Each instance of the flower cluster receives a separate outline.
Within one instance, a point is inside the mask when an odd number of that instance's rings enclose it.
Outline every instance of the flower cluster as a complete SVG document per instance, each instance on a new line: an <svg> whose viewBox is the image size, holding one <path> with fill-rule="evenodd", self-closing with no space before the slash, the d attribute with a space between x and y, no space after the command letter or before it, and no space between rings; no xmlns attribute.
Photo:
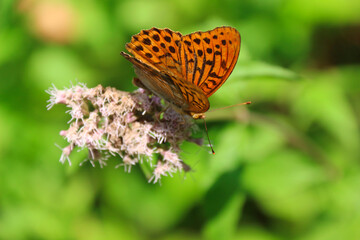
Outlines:
<svg viewBox="0 0 360 240"><path fill-rule="evenodd" d="M156 164L153 164L153 176L148 180L157 183L162 176L167 176L182 170L188 171L189 167L179 158L180 149L179 144L186 140L200 144L203 142L192 138L192 132L197 129L192 118L186 115L177 112L162 102L160 98L141 88L131 93L120 91L110 87L105 88L100 85L94 88L87 88L83 83L64 90L59 90L54 86L47 91L50 95L48 110L56 104L65 104L71 109L67 111L71 116L69 129L59 132L70 145L62 149L62 155L59 161L63 163L67 160L71 164L69 156L76 147L80 149L87 148L89 152L89 160L94 167L96 161L103 167L110 155L121 157L122 161L119 165L124 166L125 171L130 172L132 166L140 162L144 159L150 163L155 159Z"/></svg>

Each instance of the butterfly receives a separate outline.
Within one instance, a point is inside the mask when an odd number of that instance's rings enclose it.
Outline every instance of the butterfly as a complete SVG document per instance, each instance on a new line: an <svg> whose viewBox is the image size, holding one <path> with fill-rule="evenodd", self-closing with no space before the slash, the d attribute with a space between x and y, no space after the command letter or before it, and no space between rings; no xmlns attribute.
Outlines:
<svg viewBox="0 0 360 240"><path fill-rule="evenodd" d="M241 40L239 32L235 28L223 26L225 27L218 27L212 30L204 32L199 31L186 35L167 29L152 28L148 30L143 30L132 37L130 42L126 44L126 48L131 55L121 51L121 55L133 64L140 85L149 90L154 94L162 98L179 110L193 117L194 119L205 118L205 112L209 110L210 104L208 98L220 88L222 84L226 81L233 70L238 58Z"/></svg>

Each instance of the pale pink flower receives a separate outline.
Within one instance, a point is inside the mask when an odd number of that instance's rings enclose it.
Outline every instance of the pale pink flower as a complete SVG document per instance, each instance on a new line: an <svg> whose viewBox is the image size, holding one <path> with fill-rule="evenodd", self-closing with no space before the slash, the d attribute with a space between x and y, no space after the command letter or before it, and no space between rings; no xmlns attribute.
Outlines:
<svg viewBox="0 0 360 240"><path fill-rule="evenodd" d="M197 128L192 118L186 115L178 113L171 108L164 105L159 97L153 95L141 88L131 93L120 91L110 87L104 88L100 85L94 88L87 88L83 83L60 91L54 86L47 91L50 95L47 108L51 109L55 104L65 104L70 108L67 112L71 116L69 128L59 133L70 144L62 149L61 162L67 161L71 164L69 157L74 148L88 149L89 155L87 160L94 166L96 162L102 167L104 167L110 155L121 158L121 163L116 166L123 166L125 171L130 172L132 167L144 161L150 162L154 156L158 156L157 163L153 168L153 176L148 180L155 183L160 181L161 176L171 176L176 172L183 170L188 171L192 170L179 158L180 144L184 141L191 141L202 145L202 140L193 139L191 135Z"/></svg>

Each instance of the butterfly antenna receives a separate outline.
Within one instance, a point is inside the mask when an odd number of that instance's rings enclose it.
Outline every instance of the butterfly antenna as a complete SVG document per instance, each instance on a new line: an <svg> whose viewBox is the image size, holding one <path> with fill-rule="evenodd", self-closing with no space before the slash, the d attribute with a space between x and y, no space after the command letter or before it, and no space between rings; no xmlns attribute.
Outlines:
<svg viewBox="0 0 360 240"><path fill-rule="evenodd" d="M237 106L251 104L251 101L246 102L242 103L241 103L229 106L218 108L210 110L207 112L211 112L215 111L229 108Z"/></svg>
<svg viewBox="0 0 360 240"><path fill-rule="evenodd" d="M215 151L214 151L211 143L210 140L208 133L206 122L205 118L203 118L205 127L206 133L208 140L212 153L213 154L215 154Z"/></svg>

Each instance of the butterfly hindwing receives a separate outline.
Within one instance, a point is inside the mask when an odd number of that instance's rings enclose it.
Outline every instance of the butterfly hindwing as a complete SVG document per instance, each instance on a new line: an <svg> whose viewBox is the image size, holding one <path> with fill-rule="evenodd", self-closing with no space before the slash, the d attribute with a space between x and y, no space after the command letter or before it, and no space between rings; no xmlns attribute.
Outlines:
<svg viewBox="0 0 360 240"><path fill-rule="evenodd" d="M168 74L167 72L160 71L155 69L151 66L132 56L126 53L121 52L121 56L122 55L134 65L135 72L140 80L142 85L147 89L158 96L164 99L179 109L187 113L202 113L207 111L210 105L206 96L205 96L200 88L190 82L185 81L181 81L173 76Z"/></svg>

